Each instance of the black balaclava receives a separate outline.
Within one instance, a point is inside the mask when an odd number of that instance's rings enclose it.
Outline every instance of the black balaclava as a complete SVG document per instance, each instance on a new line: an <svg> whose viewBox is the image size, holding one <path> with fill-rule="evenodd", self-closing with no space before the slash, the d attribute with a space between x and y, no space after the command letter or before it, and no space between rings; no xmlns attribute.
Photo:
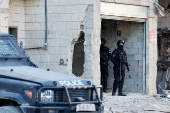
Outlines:
<svg viewBox="0 0 170 113"><path fill-rule="evenodd" d="M101 44L101 47L105 47L104 46L106 42L107 41L103 38L101 38L101 42L104 42L104 44Z"/></svg>
<svg viewBox="0 0 170 113"><path fill-rule="evenodd" d="M121 50L123 50L124 45L120 45L117 47Z"/></svg>
<svg viewBox="0 0 170 113"><path fill-rule="evenodd" d="M117 43L118 49L123 50L123 49L125 42L123 40L119 40ZM121 43L123 43L123 45L118 45Z"/></svg>

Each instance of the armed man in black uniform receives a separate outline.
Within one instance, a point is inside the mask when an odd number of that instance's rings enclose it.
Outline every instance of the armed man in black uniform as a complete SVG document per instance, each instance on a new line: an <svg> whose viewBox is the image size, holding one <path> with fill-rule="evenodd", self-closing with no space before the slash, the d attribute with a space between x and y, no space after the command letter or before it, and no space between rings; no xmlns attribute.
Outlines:
<svg viewBox="0 0 170 113"><path fill-rule="evenodd" d="M107 94L107 89L106 91L107 87L107 79L109 75L108 74L108 65L109 67L108 63L109 59L110 61L111 55L110 49L104 46L106 42L107 41L103 38L101 38L101 42L100 53L100 63L101 77L101 85L103 85L103 92L106 92Z"/></svg>
<svg viewBox="0 0 170 113"><path fill-rule="evenodd" d="M119 40L117 43L118 48L116 49L112 52L112 56L111 60L114 65L114 80L115 78L113 85L113 90L112 95L114 96L116 92L116 91L118 87L118 96L127 96L123 93L122 92L124 82L125 72L125 65L127 68L127 72L129 72L129 68L127 60L127 56L126 53L123 48L125 43L123 40Z"/></svg>

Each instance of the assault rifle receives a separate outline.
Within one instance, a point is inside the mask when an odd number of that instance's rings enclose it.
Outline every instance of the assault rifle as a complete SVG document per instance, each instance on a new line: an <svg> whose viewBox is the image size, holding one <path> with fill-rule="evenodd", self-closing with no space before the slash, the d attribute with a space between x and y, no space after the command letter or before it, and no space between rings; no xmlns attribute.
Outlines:
<svg viewBox="0 0 170 113"><path fill-rule="evenodd" d="M102 55L101 53L100 56L105 62L109 67L110 68L111 68L107 61Z"/></svg>

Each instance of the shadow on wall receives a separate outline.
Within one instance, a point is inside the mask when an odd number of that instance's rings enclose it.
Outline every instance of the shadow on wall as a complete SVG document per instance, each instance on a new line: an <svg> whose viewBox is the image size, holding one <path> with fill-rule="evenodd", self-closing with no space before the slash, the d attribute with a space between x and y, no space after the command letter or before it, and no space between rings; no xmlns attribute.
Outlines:
<svg viewBox="0 0 170 113"><path fill-rule="evenodd" d="M84 41L85 41L84 37L84 33L82 31L81 35L78 40L74 46L73 58L72 69L72 73L77 76L79 76L79 77L83 75L84 71L84 63L85 59L84 46Z"/></svg>

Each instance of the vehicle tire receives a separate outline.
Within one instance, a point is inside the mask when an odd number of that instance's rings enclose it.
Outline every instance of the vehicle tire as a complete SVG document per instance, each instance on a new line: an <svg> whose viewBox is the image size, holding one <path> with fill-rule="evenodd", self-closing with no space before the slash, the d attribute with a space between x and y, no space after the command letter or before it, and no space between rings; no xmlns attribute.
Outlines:
<svg viewBox="0 0 170 113"><path fill-rule="evenodd" d="M0 113L23 113L21 109L19 107L9 106L3 106L1 107L0 108Z"/></svg>

